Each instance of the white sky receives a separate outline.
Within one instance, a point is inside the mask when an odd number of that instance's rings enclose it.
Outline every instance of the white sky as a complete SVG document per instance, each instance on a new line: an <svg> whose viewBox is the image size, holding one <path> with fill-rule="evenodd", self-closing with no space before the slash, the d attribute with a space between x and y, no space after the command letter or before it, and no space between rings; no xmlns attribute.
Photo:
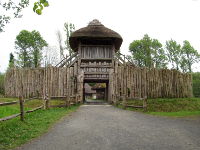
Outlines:
<svg viewBox="0 0 200 150"><path fill-rule="evenodd" d="M23 11L23 17L20 19L13 19L10 24L7 25L4 33L0 33L0 72L4 72L8 65L9 57L9 53L15 51L14 46L15 37L21 30L25 29L30 31L35 30L39 31L45 40L52 46L58 46L56 35L56 31L60 30L64 33L63 28L64 22L69 22L74 23L77 29L84 27L93 19L97 19L107 27L119 33L123 38L123 43L121 49L121 53L127 54L129 45L134 40L141 39L146 32L151 38L155 38L164 44L166 40L170 40L171 38L182 44L183 40L188 40L200 53L200 0L97 0L99 1L91 0L61 0L57 1L53 0L49 0L50 6L43 10L43 14L39 16L32 11L33 2L37 0L30 0L30 6ZM200 65L197 64L193 67L194 71L200 70Z"/></svg>

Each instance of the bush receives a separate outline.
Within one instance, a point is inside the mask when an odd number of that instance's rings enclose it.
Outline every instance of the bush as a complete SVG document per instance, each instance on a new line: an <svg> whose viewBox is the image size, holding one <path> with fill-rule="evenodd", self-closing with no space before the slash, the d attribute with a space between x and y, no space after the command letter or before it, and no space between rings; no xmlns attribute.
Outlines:
<svg viewBox="0 0 200 150"><path fill-rule="evenodd" d="M200 72L195 72L197 73L193 73L193 93L195 97L200 97Z"/></svg>
<svg viewBox="0 0 200 150"><path fill-rule="evenodd" d="M2 94L3 96L5 93L4 80L4 78L5 74L0 73L0 98Z"/></svg>

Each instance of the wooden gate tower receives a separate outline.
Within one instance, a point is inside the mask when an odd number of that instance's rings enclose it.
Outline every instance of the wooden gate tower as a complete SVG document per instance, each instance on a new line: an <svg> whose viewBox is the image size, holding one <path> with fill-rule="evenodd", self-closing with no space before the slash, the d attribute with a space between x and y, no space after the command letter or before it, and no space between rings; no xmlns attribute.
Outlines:
<svg viewBox="0 0 200 150"><path fill-rule="evenodd" d="M115 53L119 50L122 43L122 38L119 34L112 30L107 28L103 25L97 20L96 19L92 21L91 21L88 26L80 29L73 32L69 39L69 42L71 47L74 52L73 56L67 60L63 61L64 62L59 65L63 66L67 64L68 67L74 66L77 70L77 75L83 74L83 81L85 82L106 83L107 85L106 93L110 93L109 82L109 74L114 71L114 63ZM109 94L107 94L107 100L109 100Z"/></svg>

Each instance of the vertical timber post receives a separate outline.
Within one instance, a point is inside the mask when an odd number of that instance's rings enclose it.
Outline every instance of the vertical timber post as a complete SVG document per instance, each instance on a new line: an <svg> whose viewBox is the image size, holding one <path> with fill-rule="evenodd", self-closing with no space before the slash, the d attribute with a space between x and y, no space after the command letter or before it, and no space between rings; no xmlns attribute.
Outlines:
<svg viewBox="0 0 200 150"><path fill-rule="evenodd" d="M24 103L23 105L24 101L23 96L19 96L19 100L20 108L20 120L23 121L24 121Z"/></svg>
<svg viewBox="0 0 200 150"><path fill-rule="evenodd" d="M49 109L49 96L47 95L45 99L45 109Z"/></svg>
<svg viewBox="0 0 200 150"><path fill-rule="evenodd" d="M146 96L143 100L143 107L145 113L147 110L147 98Z"/></svg>
<svg viewBox="0 0 200 150"><path fill-rule="evenodd" d="M21 93L20 91L19 96L20 111L20 120L23 121L24 121L24 108L23 101L24 103L23 95L24 97L23 90L24 90L23 87L23 70L21 70L20 77L20 89Z"/></svg>
<svg viewBox="0 0 200 150"><path fill-rule="evenodd" d="M111 103L113 102L113 69L110 69L109 76L109 85L108 98L108 102Z"/></svg>
<svg viewBox="0 0 200 150"><path fill-rule="evenodd" d="M122 106L125 110L126 108L127 103L126 100L126 96L127 95L123 94L122 99Z"/></svg>

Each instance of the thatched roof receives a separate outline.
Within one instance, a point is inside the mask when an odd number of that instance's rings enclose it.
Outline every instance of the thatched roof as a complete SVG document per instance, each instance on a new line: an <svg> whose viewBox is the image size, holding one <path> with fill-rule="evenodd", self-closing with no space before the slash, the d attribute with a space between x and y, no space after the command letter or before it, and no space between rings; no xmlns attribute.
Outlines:
<svg viewBox="0 0 200 150"><path fill-rule="evenodd" d="M108 28L103 25L97 20L96 19L92 21L91 21L88 26L75 31L76 32L73 32L69 39L69 43L71 47L74 51L77 51L78 49L79 40L84 39L88 39L92 40L99 39L107 39L112 40L112 43L114 43L116 51L117 50L119 50L123 40L121 36L116 32Z"/></svg>

